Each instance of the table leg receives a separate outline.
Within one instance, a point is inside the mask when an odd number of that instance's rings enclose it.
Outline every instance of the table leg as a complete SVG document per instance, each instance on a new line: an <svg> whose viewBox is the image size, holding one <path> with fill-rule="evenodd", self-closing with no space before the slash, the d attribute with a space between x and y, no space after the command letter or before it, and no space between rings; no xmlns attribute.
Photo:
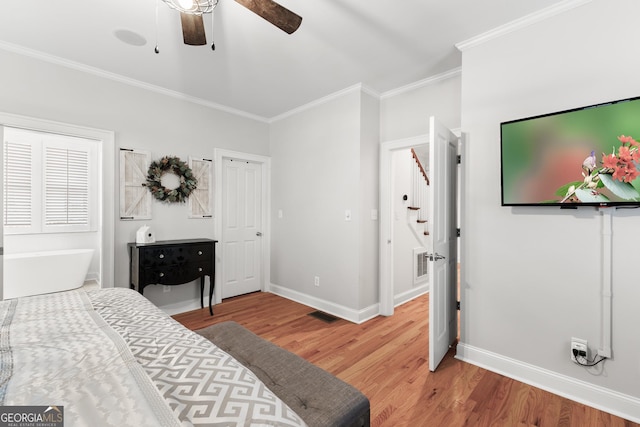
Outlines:
<svg viewBox="0 0 640 427"><path fill-rule="evenodd" d="M210 281L209 298L209 307L210 315L213 316L212 301L213 292L214 288L214 273L215 275L214 271L210 277Z"/></svg>
<svg viewBox="0 0 640 427"><path fill-rule="evenodd" d="M205 280L204 276L201 276L200 279L201 300L201 308L204 308L203 302L204 284Z"/></svg>

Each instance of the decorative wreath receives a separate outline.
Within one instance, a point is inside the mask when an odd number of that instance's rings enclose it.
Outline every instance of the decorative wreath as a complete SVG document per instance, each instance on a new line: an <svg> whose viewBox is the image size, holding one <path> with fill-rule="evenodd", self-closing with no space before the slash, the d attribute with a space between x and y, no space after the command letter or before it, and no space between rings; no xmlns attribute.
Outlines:
<svg viewBox="0 0 640 427"><path fill-rule="evenodd" d="M193 190L195 190L197 185L197 180L193 175L191 168L177 157L172 157L166 156L158 161L153 161L149 168L145 186L147 186L155 198L161 201L170 203L177 202L185 202ZM161 182L162 176L166 173L174 173L179 177L180 185L174 189L168 189L163 186Z"/></svg>

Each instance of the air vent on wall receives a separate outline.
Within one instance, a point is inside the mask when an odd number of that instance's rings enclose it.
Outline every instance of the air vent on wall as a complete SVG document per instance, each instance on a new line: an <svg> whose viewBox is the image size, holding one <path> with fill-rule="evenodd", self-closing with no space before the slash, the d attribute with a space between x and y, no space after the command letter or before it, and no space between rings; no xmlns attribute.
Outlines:
<svg viewBox="0 0 640 427"><path fill-rule="evenodd" d="M427 279L428 267L428 259L427 252L425 248L415 248L414 251L414 283L419 283L424 281Z"/></svg>

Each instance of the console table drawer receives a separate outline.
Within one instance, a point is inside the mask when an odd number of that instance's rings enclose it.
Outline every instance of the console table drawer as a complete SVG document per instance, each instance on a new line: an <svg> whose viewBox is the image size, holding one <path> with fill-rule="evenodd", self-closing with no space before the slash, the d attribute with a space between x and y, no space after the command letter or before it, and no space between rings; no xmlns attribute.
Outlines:
<svg viewBox="0 0 640 427"><path fill-rule="evenodd" d="M140 263L143 268L178 264L190 261L201 260L210 260L213 255L213 249L212 245L194 244L185 246L171 245L156 247L140 247Z"/></svg>
<svg viewBox="0 0 640 427"><path fill-rule="evenodd" d="M189 282L197 279L204 275L212 276L212 268L210 262L197 263L190 263L178 264L162 267L144 268L142 272L142 282L166 285L177 285Z"/></svg>

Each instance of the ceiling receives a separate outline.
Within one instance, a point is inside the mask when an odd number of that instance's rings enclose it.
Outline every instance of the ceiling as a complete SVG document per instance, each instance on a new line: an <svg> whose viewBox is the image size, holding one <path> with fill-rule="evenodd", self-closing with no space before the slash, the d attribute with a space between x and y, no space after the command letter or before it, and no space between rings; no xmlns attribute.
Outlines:
<svg viewBox="0 0 640 427"><path fill-rule="evenodd" d="M304 17L298 32L288 35L232 0L221 0L212 15L204 16L208 43L215 42L215 52L208 46L187 46L183 45L179 14L160 0L3 0L0 4L0 49L23 52L84 69L96 71L135 83L140 83L262 119L270 119L303 105L359 83L381 94L454 69L461 65L461 54L453 45L549 7L557 7L563 0L518 1L510 0L280 0L279 3ZM160 54L153 53L157 43Z"/></svg>

